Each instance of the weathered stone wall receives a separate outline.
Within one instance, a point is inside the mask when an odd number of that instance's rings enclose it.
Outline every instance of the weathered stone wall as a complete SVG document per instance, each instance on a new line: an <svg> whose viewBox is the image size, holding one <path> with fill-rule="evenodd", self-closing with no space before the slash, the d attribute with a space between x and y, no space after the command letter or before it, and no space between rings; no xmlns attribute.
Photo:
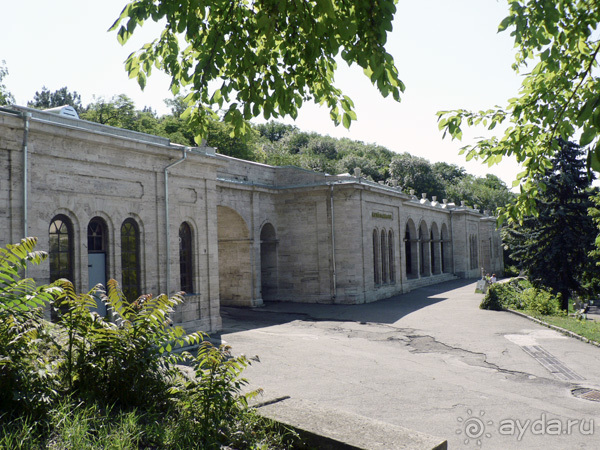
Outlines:
<svg viewBox="0 0 600 450"><path fill-rule="evenodd" d="M334 234L335 247L336 293L335 303L365 303L369 278L365 272L365 260L368 242L363 241L364 226L363 221L362 203L363 189L355 189L352 185L334 185L329 194L333 193L334 203L333 212L335 235Z"/></svg>
<svg viewBox="0 0 600 450"><path fill-rule="evenodd" d="M219 305L258 306L265 300L354 304L373 301L457 277L478 278L482 269L500 275L502 268L501 240L493 218L485 217L470 208L444 204L350 176L332 176L291 167L272 167L215 154L210 148L189 150L169 144L168 140L68 118L59 118L49 113L34 111L28 140L29 172L28 234L40 237L39 250L49 249L49 224L59 214L66 216L73 225L74 282L79 292L89 289L88 270L87 226L93 218L100 217L108 230L107 276L121 281L121 226L126 219L133 219L140 229L140 273L142 292L174 292L180 290L179 227L185 221L192 231L192 290L172 317L189 329L217 330L221 326ZM0 245L18 241L23 235L23 119L17 115L0 113ZM48 262L30 271L39 281L48 281L49 267ZM169 168L168 227L167 231L164 168L182 159L186 158Z"/></svg>
<svg viewBox="0 0 600 450"><path fill-rule="evenodd" d="M494 274L497 276L502 276L504 267L502 242L500 232L496 227L496 219L493 217L487 217L480 220L480 237L481 259L481 263L485 273Z"/></svg>
<svg viewBox="0 0 600 450"><path fill-rule="evenodd" d="M279 221L277 230L279 237L278 251L279 283L279 295L281 300L290 301L315 302L333 303L333 293L331 281L331 258L330 222L328 210L327 187L302 190L281 191L278 196L276 205Z"/></svg>
<svg viewBox="0 0 600 450"><path fill-rule="evenodd" d="M18 227L22 230L23 211L22 206L22 154L21 149L23 137L23 119L13 115L0 115L0 231L0 243L3 247L20 239L22 232L14 228Z"/></svg>
<svg viewBox="0 0 600 450"><path fill-rule="evenodd" d="M276 168L268 165L246 161L231 157L221 157L228 162L225 166L220 167L217 174L218 178L235 183L237 182L243 185L272 186L275 184L275 178Z"/></svg>
<svg viewBox="0 0 600 450"><path fill-rule="evenodd" d="M220 326L218 291L209 287L219 275L213 273L217 259L216 230L208 224L206 214L216 209L215 186L217 159L198 152L190 152L185 162L170 169L170 233L165 231L164 167L182 157L182 152L166 143L144 142L139 135L120 136L85 128L86 122L69 119L58 126L47 113L33 113L28 139L29 178L28 189L28 234L39 238L38 249L48 251L50 222L59 214L66 216L73 226L73 281L78 291L88 291L87 224L95 217L102 218L107 227L106 276L121 281L121 261L120 228L125 219L133 219L140 230L140 275L142 292L157 294L167 291L166 268L170 263L171 273L168 290L171 294L179 289L178 228L184 220L193 228L194 292L185 299L188 304L178 309L178 317L185 326L216 331ZM14 135L22 136L23 119L2 115L0 133L2 137L1 158L10 162L2 168L12 184L22 183L22 146L9 145ZM2 233L2 242L17 242L22 236L22 192L12 187L9 194L13 197L2 220L2 228L9 221L20 226L8 225L9 233ZM49 262L32 268L30 274L43 283L49 280ZM171 256L166 258L166 236L170 236Z"/></svg>

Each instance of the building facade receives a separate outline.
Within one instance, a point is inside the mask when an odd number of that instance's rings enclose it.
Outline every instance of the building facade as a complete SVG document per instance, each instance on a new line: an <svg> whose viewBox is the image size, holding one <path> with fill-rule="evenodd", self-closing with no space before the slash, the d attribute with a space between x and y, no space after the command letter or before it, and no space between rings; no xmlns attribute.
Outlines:
<svg viewBox="0 0 600 450"><path fill-rule="evenodd" d="M50 258L29 273L42 283L66 276L81 292L114 277L130 298L145 293L186 292L184 304L173 314L173 320L189 330L215 331L221 328L220 305L258 306L267 300L351 304L370 302L457 277L476 278L484 272L501 274L503 266L501 241L494 218L467 207L405 193L398 188L365 181L359 174L332 176L292 167L274 167L219 155L210 147L190 148L172 144L167 139L97 124L51 112L15 107L0 108L0 246L19 241L23 236L37 236L39 249L50 252Z"/></svg>

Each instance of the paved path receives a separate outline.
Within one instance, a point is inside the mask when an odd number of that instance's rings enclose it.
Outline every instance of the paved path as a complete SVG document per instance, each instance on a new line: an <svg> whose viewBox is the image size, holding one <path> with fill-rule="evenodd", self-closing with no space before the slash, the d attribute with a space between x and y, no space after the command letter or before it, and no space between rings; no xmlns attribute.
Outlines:
<svg viewBox="0 0 600 450"><path fill-rule="evenodd" d="M252 386L264 388L263 400L286 395L322 404L328 407L359 414L447 439L450 448L533 449L600 449L600 403L575 397L570 391L579 388L600 389L600 348L569 338L510 313L479 310L482 294L474 294L475 283L459 280L424 288L403 295L366 305L324 305L273 303L258 309L222 308L224 331L218 337L232 346L235 354L258 355L261 362L253 364L245 373Z"/></svg>

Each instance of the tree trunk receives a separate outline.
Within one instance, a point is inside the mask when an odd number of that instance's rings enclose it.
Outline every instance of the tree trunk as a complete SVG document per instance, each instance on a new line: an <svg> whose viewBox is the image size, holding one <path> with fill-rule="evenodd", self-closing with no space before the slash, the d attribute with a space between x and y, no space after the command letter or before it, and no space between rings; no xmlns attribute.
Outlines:
<svg viewBox="0 0 600 450"><path fill-rule="evenodd" d="M561 297L561 308L567 312L568 312L568 308L570 299L570 294L569 290L565 289L560 291Z"/></svg>

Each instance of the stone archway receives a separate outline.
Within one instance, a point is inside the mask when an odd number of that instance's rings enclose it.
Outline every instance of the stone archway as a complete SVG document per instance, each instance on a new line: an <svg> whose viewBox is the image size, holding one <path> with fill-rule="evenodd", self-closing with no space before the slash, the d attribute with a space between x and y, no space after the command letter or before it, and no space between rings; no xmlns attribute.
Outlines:
<svg viewBox="0 0 600 450"><path fill-rule="evenodd" d="M438 274L442 273L442 260L440 248L440 236L438 227L437 223L433 222L431 227L430 234L430 248L431 268L432 274Z"/></svg>
<svg viewBox="0 0 600 450"><path fill-rule="evenodd" d="M261 292L263 300L276 300L278 292L278 270L277 247L278 242L276 237L276 233L273 225L269 223L265 223L261 229L260 240L261 283Z"/></svg>
<svg viewBox="0 0 600 450"><path fill-rule="evenodd" d="M418 244L416 228L412 219L408 219L405 229L404 244L405 242L405 271L407 279L418 278L419 265L418 262Z"/></svg>
<svg viewBox="0 0 600 450"><path fill-rule="evenodd" d="M219 269L219 289L220 301L221 305L252 306L252 284L251 241L248 228L243 218L233 209L218 205L217 211L218 245Z"/></svg>
<svg viewBox="0 0 600 450"><path fill-rule="evenodd" d="M421 277L431 276L430 246L430 236L428 228L426 223L423 219L420 224L418 231L419 249L419 273Z"/></svg>

